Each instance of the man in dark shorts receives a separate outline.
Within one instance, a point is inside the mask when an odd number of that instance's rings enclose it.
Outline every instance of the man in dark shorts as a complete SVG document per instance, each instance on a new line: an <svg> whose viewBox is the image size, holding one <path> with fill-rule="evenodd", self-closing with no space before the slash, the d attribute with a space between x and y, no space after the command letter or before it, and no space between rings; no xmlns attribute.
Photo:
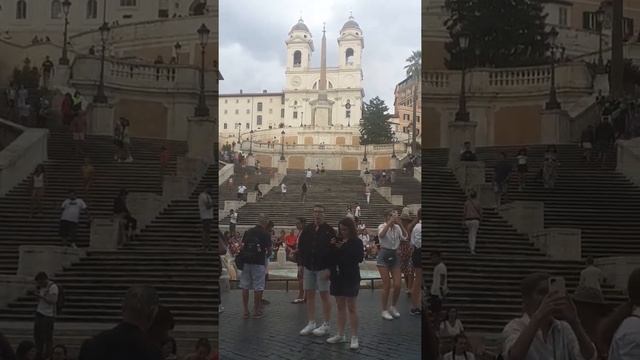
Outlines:
<svg viewBox="0 0 640 360"><path fill-rule="evenodd" d="M85 211L89 217L88 207L82 199L77 198L74 191L70 191L70 195L61 205L62 212L60 226L60 235L62 239L62 245L67 246L70 239L72 247L76 247L76 240L77 228L81 212Z"/></svg>

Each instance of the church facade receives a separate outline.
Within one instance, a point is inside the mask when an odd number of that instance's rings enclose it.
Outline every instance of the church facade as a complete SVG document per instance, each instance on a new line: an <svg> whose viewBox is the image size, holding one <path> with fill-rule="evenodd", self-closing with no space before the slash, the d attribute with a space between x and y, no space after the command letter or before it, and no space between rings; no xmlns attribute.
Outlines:
<svg viewBox="0 0 640 360"><path fill-rule="evenodd" d="M361 110L364 93L363 84L362 57L364 46L363 32L358 23L351 16L341 29L337 38L339 59L336 66L326 67L326 48L322 55L322 62L325 62L323 79L323 67L312 64L312 55L315 50L312 33L301 18L291 29L285 42L286 50L285 86L282 92L242 93L220 95L220 135L227 138L237 134L239 129L242 133L280 128L300 128L304 127L323 128L358 128L362 115Z"/></svg>

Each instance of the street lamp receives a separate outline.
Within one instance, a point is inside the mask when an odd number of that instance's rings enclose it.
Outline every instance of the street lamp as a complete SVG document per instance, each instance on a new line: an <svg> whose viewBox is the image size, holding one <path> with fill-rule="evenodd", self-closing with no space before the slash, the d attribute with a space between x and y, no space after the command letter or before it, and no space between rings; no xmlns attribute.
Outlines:
<svg viewBox="0 0 640 360"><path fill-rule="evenodd" d="M200 91L198 104L195 110L195 117L209 117L209 109L206 104L206 100L204 90L204 84L205 80L204 76L205 72L205 49L207 44L210 31L205 24L202 24L198 31L201 49L201 68Z"/></svg>
<svg viewBox="0 0 640 360"><path fill-rule="evenodd" d="M395 159L397 157L395 151L395 139L396 133L394 132L392 132L392 136L391 140L392 146L392 159Z"/></svg>
<svg viewBox="0 0 640 360"><path fill-rule="evenodd" d="M110 29L108 24L105 20L99 29L101 37L102 47L101 56L100 79L97 91L97 93L94 97L94 103L106 104L108 101L107 97L104 91L104 70L105 64L106 42Z"/></svg>
<svg viewBox="0 0 640 360"><path fill-rule="evenodd" d="M458 110L455 115L455 121L464 122L469 122L469 114L466 108L466 96L465 92L466 74L465 53L469 45L469 36L467 33L461 32L458 37L461 59L461 86L459 98L459 106Z"/></svg>
<svg viewBox="0 0 640 360"><path fill-rule="evenodd" d="M366 138L363 138L364 151L363 162L368 162L367 155L367 142Z"/></svg>
<svg viewBox="0 0 640 360"><path fill-rule="evenodd" d="M241 130L242 124L243 123L240 122L236 123L236 124L238 128L238 135L237 140L238 138L238 145L241 141L240 137L241 135Z"/></svg>
<svg viewBox="0 0 640 360"><path fill-rule="evenodd" d="M252 156L252 142L254 131L255 130L251 130L250 133L250 147L249 156Z"/></svg>
<svg viewBox="0 0 640 360"><path fill-rule="evenodd" d="M182 46L180 43L181 42L176 42L176 44L174 46L175 53L175 57L176 63L179 63L179 56L178 54Z"/></svg>
<svg viewBox="0 0 640 360"><path fill-rule="evenodd" d="M68 23L69 25L68 16L70 9L72 3L68 0L64 0L62 4L62 8L64 15L64 28L63 41L62 56L59 60L59 65L69 65L69 61L67 53L68 51L67 45L68 39Z"/></svg>
<svg viewBox="0 0 640 360"><path fill-rule="evenodd" d="M551 42L550 53L551 51L551 83L550 88L549 101L545 105L545 110L556 110L561 109L561 104L558 102L556 94L555 77L555 55L556 57L555 51L557 46L556 42L558 35L558 31L553 26L549 34Z"/></svg>
<svg viewBox="0 0 640 360"><path fill-rule="evenodd" d="M284 153L284 138L285 132L286 131L282 130L281 135L281 153L280 160L283 161L285 160Z"/></svg>
<svg viewBox="0 0 640 360"><path fill-rule="evenodd" d="M596 13L597 27L598 32L599 36L599 48L598 52L597 73L600 74L605 73L604 65L602 48L603 40L603 33L604 11L601 6Z"/></svg>

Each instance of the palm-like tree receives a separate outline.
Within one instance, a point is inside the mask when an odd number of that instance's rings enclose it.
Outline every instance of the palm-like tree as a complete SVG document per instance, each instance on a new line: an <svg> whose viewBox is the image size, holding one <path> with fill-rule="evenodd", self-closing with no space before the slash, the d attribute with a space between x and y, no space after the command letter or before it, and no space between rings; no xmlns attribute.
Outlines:
<svg viewBox="0 0 640 360"><path fill-rule="evenodd" d="M416 135L417 113L417 102L418 88L421 83L421 50L413 51L412 52L411 56L406 59L407 65L403 68L405 68L407 77L414 79L413 98L413 110L412 133L412 137L411 150L414 155L416 151Z"/></svg>

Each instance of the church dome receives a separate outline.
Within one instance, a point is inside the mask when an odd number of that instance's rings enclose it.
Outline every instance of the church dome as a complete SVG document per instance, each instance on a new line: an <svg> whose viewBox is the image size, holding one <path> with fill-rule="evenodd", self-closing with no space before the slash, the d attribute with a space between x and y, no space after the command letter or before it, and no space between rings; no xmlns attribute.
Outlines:
<svg viewBox="0 0 640 360"><path fill-rule="evenodd" d="M353 16L350 16L348 21L344 24L341 30L341 33L347 30L352 29L362 31L358 23L354 20Z"/></svg>
<svg viewBox="0 0 640 360"><path fill-rule="evenodd" d="M304 31L308 33L310 33L309 29L303 21L301 17L296 24L292 27L289 33L291 33L295 31Z"/></svg>

